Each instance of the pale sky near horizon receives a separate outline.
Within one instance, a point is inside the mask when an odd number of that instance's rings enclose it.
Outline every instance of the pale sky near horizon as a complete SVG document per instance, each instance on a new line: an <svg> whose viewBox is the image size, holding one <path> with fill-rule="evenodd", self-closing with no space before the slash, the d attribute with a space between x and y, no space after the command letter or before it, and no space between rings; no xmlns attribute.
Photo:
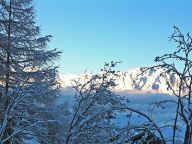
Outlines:
<svg viewBox="0 0 192 144"><path fill-rule="evenodd" d="M100 70L105 62L114 61L124 61L117 68L117 70L125 71L129 69L144 66L149 66L154 65L153 61L156 56L171 52L174 48L174 43L167 40L173 31L173 26L176 25L185 33L190 32L192 33L192 0L45 0L47 1L39 0L34 0L34 6L36 10L36 16L37 25L40 25L42 30L42 35L51 34L53 38L49 46L52 48L57 48L63 52L61 59L57 63L60 67L60 72L64 74L70 73L75 74L83 73L86 70L90 72L92 71L97 72Z"/></svg>

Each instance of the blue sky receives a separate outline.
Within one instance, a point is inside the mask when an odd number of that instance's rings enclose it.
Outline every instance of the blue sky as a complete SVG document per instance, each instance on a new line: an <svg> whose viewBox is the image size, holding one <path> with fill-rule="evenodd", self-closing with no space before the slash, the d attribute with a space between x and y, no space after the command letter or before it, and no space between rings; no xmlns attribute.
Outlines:
<svg viewBox="0 0 192 144"><path fill-rule="evenodd" d="M53 38L50 44L50 48L57 48L63 52L61 59L57 63L60 67L60 72L65 74L69 73L76 74L83 73L85 70L97 72L102 68L104 62L115 61L124 61L117 68L117 70L125 71L132 68L136 68L142 66L150 66L155 64L153 61L156 56L171 52L174 48L174 43L167 40L173 31L173 26L175 25L179 27L184 33L188 32L192 32L192 0L45 0L47 1L39 0L34 0L34 5L37 12L36 23L42 27L42 35L51 34Z"/></svg>

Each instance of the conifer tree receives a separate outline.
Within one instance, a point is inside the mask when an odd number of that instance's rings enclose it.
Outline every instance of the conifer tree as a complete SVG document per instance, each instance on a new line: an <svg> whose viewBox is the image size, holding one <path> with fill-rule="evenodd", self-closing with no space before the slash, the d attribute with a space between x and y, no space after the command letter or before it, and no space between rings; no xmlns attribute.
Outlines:
<svg viewBox="0 0 192 144"><path fill-rule="evenodd" d="M43 119L41 115L46 115L45 109L52 105L57 95L59 88L56 81L57 69L54 65L54 61L60 56L60 52L55 49L51 50L46 49L51 37L50 35L42 37L40 33L40 28L36 25L34 20L35 16L35 12L32 4L32 0L0 0L0 143L20 143L31 137L35 132L39 131L39 134L45 134L40 132L40 128L47 123L47 120ZM38 130L34 127L38 126Z"/></svg>

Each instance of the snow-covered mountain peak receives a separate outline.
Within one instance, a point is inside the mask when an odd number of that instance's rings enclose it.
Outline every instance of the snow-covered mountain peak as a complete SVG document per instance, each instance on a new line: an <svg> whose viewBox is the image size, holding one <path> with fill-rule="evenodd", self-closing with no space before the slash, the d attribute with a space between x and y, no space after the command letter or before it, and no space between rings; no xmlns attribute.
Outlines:
<svg viewBox="0 0 192 144"><path fill-rule="evenodd" d="M178 78L179 77L174 74L170 73L171 74L160 75L163 73L163 69L159 69L149 70L144 73L141 72L140 68L136 68L138 69L133 69L129 70L126 72L119 72L119 77L117 77L116 82L118 84L115 89L115 91L121 92L125 91L141 93L142 92L161 93L172 94L172 92L169 88L168 90L167 82L172 86L174 90L177 90L178 86L178 82L179 82ZM86 81L91 78L92 74L90 73L83 73L85 74L77 75L73 75L69 74L65 75L59 75L59 80L63 88L70 87L72 86L72 82L75 78L77 81L78 77L82 83Z"/></svg>

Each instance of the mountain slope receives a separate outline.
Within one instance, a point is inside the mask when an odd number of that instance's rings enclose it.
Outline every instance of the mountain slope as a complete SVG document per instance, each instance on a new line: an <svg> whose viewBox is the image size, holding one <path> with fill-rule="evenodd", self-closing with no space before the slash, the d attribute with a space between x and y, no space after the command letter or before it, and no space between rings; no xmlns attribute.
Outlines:
<svg viewBox="0 0 192 144"><path fill-rule="evenodd" d="M140 69L133 69L126 72L119 72L119 77L117 77L116 82L118 84L115 89L115 91L121 92L124 91L128 91L134 93L141 93L145 92L154 93L161 93L172 94L172 92L170 88L168 88L167 83L168 82L175 91L178 89L179 79L177 75L171 73L169 74L161 75L163 72L163 70L161 69L150 70L144 73L141 73ZM72 86L72 80L75 79L80 78L80 81L83 83L87 80L91 78L93 75L89 73L84 73L86 74L76 75L59 75L59 81L60 81L63 88L70 87Z"/></svg>

